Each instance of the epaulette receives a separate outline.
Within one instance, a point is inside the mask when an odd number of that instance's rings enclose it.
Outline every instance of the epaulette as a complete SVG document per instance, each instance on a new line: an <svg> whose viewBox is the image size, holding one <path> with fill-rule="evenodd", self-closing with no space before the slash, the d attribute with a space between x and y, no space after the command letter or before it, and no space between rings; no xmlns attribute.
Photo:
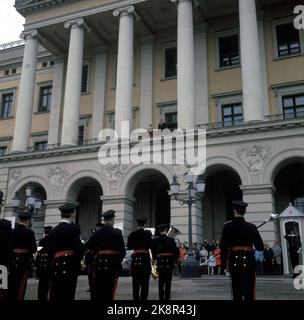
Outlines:
<svg viewBox="0 0 304 320"><path fill-rule="evenodd" d="M233 221L231 220L227 221L223 224L225 225Z"/></svg>

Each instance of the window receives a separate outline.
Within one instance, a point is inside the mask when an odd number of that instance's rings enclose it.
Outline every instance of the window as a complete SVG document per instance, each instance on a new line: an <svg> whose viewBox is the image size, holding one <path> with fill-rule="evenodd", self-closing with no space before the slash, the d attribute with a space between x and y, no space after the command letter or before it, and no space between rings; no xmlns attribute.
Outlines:
<svg viewBox="0 0 304 320"><path fill-rule="evenodd" d="M301 211L302 212L304 212L304 196L299 197L295 198L293 202L295 207Z"/></svg>
<svg viewBox="0 0 304 320"><path fill-rule="evenodd" d="M302 95L287 96L283 97L283 108L284 118L290 118L303 117L304 115L304 94L300 94Z"/></svg>
<svg viewBox="0 0 304 320"><path fill-rule="evenodd" d="M83 145L85 141L85 125L81 125L79 126L78 137L78 143L79 145Z"/></svg>
<svg viewBox="0 0 304 320"><path fill-rule="evenodd" d="M2 94L1 107L0 117L1 119L5 119L11 117L12 113L13 99L14 94L12 93L5 93L7 94Z"/></svg>
<svg viewBox="0 0 304 320"><path fill-rule="evenodd" d="M277 43L278 49L278 56L281 57L297 54L301 53L300 39L299 32L298 30L294 28L294 26L292 22L276 26Z"/></svg>
<svg viewBox="0 0 304 320"><path fill-rule="evenodd" d="M222 105L222 118L223 126L227 126L238 125L242 123L243 116L242 113L242 104L240 103L231 103L233 104Z"/></svg>
<svg viewBox="0 0 304 320"><path fill-rule="evenodd" d="M108 128L113 129L115 129L115 112L112 112L108 113Z"/></svg>
<svg viewBox="0 0 304 320"><path fill-rule="evenodd" d="M9 75L10 71L11 70L5 70L4 73L5 75Z"/></svg>
<svg viewBox="0 0 304 320"><path fill-rule="evenodd" d="M0 146L0 157L3 156L7 155L7 148L8 150L7 146Z"/></svg>
<svg viewBox="0 0 304 320"><path fill-rule="evenodd" d="M51 108L52 87L53 86L45 86L47 87L42 87L40 88L39 99L39 103L38 112L49 112Z"/></svg>
<svg viewBox="0 0 304 320"><path fill-rule="evenodd" d="M172 131L176 129L177 129L178 125L177 116L178 118L177 112L177 108L176 104L169 104L161 106L161 115L160 115L162 122L159 126L159 129L165 129L167 128L171 130Z"/></svg>
<svg viewBox="0 0 304 320"><path fill-rule="evenodd" d="M39 142L35 142L34 145L34 151L43 151L47 149L47 141L37 141Z"/></svg>
<svg viewBox="0 0 304 320"><path fill-rule="evenodd" d="M48 66L48 62L46 61L44 62L42 62L42 68L46 68Z"/></svg>
<svg viewBox="0 0 304 320"><path fill-rule="evenodd" d="M16 68L13 68L11 71L12 74L16 74L17 70Z"/></svg>
<svg viewBox="0 0 304 320"><path fill-rule="evenodd" d="M236 35L224 36L226 37L221 37L218 39L219 43L219 64L220 68L235 66L241 65L240 64L240 59L239 42L239 38L238 34L234 34Z"/></svg>
<svg viewBox="0 0 304 320"><path fill-rule="evenodd" d="M164 77L165 79L169 78L173 78L177 76L177 48L175 47L169 47L164 49Z"/></svg>
<svg viewBox="0 0 304 320"><path fill-rule="evenodd" d="M82 94L87 93L88 93L89 89L88 91L89 72L89 68L88 64L84 65L83 64L82 71L82 75L81 88L81 92Z"/></svg>

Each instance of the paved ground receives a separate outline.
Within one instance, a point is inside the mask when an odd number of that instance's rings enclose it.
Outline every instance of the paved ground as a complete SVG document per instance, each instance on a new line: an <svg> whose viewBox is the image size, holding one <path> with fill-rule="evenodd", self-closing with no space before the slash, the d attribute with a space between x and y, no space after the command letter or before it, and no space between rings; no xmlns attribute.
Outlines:
<svg viewBox="0 0 304 320"><path fill-rule="evenodd" d="M230 280L224 276L204 276L200 279L182 279L178 277L174 277L172 285L172 300L231 300ZM295 290L293 286L293 281L291 278L283 277L257 277L257 300L304 300L304 290ZM116 297L117 300L132 300L132 292L131 277L120 277L119 279ZM87 276L80 276L78 279L78 283L76 296L76 300L88 300L89 298ZM26 300L36 300L37 292L37 280L29 279L26 296ZM149 300L157 300L158 296L157 281L150 279L150 289Z"/></svg>

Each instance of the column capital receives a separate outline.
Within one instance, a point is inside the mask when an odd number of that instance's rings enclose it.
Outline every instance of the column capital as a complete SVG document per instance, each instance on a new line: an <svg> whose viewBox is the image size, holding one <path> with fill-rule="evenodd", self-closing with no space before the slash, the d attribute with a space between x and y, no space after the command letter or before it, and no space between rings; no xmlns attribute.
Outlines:
<svg viewBox="0 0 304 320"><path fill-rule="evenodd" d="M133 5L131 5L129 6L121 7L114 10L113 12L113 16L117 17L121 15L130 15L135 13L135 9Z"/></svg>
<svg viewBox="0 0 304 320"><path fill-rule="evenodd" d="M31 30L25 30L21 33L20 38L25 41L29 39L39 39L39 34L37 30L35 29Z"/></svg>
<svg viewBox="0 0 304 320"><path fill-rule="evenodd" d="M91 29L88 26L83 18L79 18L77 19L69 20L64 23L64 28L68 29L71 28L84 28L88 33Z"/></svg>

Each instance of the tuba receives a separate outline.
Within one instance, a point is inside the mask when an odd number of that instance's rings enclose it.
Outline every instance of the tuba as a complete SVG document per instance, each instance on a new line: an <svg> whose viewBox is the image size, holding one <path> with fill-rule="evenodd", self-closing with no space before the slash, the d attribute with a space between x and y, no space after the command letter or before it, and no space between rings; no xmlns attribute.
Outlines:
<svg viewBox="0 0 304 320"><path fill-rule="evenodd" d="M154 263L153 265L153 261L152 252L150 248L149 251L150 255L151 267L151 275L154 280L158 280L159 274L158 276L157 267Z"/></svg>

